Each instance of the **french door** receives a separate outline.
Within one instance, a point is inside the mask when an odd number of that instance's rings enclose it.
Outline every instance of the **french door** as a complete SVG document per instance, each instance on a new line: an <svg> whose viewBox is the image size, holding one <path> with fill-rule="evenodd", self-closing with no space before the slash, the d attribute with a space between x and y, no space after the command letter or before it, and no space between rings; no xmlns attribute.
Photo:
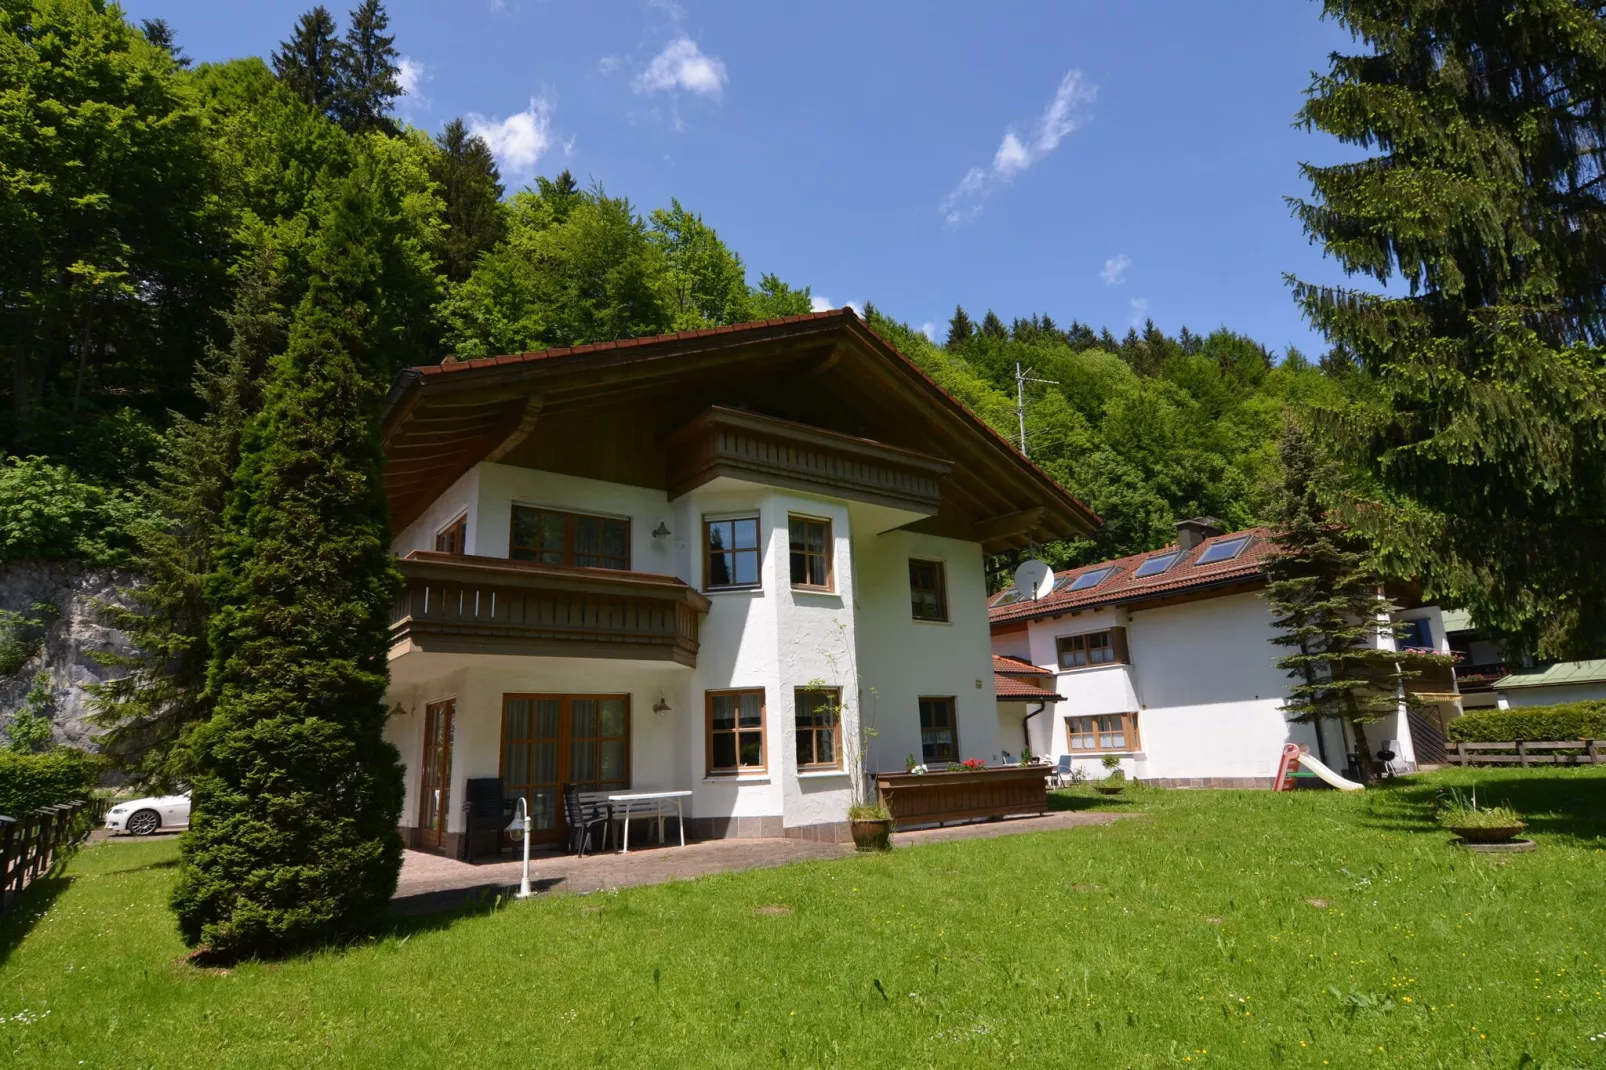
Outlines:
<svg viewBox="0 0 1606 1070"><path fill-rule="evenodd" d="M624 790L630 786L630 709L627 695L570 695L504 694L500 774L507 799L525 798L532 820L534 841L559 841L565 832L561 792L562 784L575 783L581 791Z"/></svg>
<svg viewBox="0 0 1606 1070"><path fill-rule="evenodd" d="M421 760L419 835L421 848L440 849L444 844L449 814L449 790L451 771L451 753L455 700L447 700L426 705L425 730Z"/></svg>

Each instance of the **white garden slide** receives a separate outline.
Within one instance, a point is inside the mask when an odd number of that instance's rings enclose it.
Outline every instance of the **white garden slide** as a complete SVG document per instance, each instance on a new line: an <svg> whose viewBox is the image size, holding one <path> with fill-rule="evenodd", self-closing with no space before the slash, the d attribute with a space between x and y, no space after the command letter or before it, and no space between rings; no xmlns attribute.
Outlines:
<svg viewBox="0 0 1606 1070"><path fill-rule="evenodd" d="M1365 786L1340 776L1314 757L1307 753L1301 753L1298 757L1298 764L1300 768L1306 769L1331 786L1342 791L1363 791Z"/></svg>

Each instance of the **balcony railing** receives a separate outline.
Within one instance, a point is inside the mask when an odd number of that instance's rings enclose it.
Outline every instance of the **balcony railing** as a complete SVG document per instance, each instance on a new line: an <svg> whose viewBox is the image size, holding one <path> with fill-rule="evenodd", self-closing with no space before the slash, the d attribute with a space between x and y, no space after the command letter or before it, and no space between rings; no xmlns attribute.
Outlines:
<svg viewBox="0 0 1606 1070"><path fill-rule="evenodd" d="M1512 670L1505 662L1475 665L1457 665L1456 674L1459 691L1463 694L1485 693L1493 690L1494 683L1510 674Z"/></svg>
<svg viewBox="0 0 1606 1070"><path fill-rule="evenodd" d="M673 576L589 568L574 568L483 557L415 551L398 562L406 583L391 616L391 657L415 651L662 660L695 667L698 644L698 617L710 608L707 599Z"/></svg>

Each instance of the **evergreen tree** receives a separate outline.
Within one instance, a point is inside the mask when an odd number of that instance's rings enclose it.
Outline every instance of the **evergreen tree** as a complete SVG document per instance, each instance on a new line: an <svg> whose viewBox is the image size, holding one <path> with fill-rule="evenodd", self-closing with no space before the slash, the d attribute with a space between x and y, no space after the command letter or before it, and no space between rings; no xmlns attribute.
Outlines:
<svg viewBox="0 0 1606 1070"><path fill-rule="evenodd" d="M148 42L167 53L178 68L187 69L191 67L191 60L176 43L176 34L164 18L148 18L142 20L140 24L141 31Z"/></svg>
<svg viewBox="0 0 1606 1070"><path fill-rule="evenodd" d="M381 0L362 0L358 7L349 13L350 24L344 43L337 110L342 125L351 132L375 130L390 131L395 128L388 116L395 100L402 92L399 81L398 52L394 45L394 36L386 34L388 18Z"/></svg>
<svg viewBox="0 0 1606 1070"><path fill-rule="evenodd" d="M766 273L761 276L760 285L750 293L749 302L752 318L758 320L807 314L813 309L810 288L794 289L773 273Z"/></svg>
<svg viewBox="0 0 1606 1070"><path fill-rule="evenodd" d="M210 658L207 636L210 614L206 592L224 506L238 463L243 424L260 407L260 385L270 358L284 348L284 322L274 253L263 246L242 266L234 307L226 317L233 341L228 351L211 350L197 372L195 389L206 410L200 420L177 415L154 465L156 478L146 497L158 515L133 527L138 549L133 566L142 579L141 586L119 590L120 603L104 606L111 624L129 637L135 653L109 659L127 673L90 688L93 720L106 729L98 741L137 782L168 790L190 779L194 758L186 745L192 730L209 719L214 706L205 682Z"/></svg>
<svg viewBox="0 0 1606 1070"><path fill-rule="evenodd" d="M1076 352L1099 347L1099 338L1090 327L1074 319L1065 333L1067 346Z"/></svg>
<svg viewBox="0 0 1606 1070"><path fill-rule="evenodd" d="M272 64L276 74L304 104L321 114L334 118L339 117L347 68L346 47L336 36L336 23L326 7L319 5L300 17L291 38L281 43L280 48L272 54Z"/></svg>
<svg viewBox="0 0 1606 1070"><path fill-rule="evenodd" d="M1324 0L1324 14L1346 26L1363 48L1333 57L1328 72L1315 78L1300 121L1377 154L1361 161L1304 169L1314 195L1293 205L1306 230L1349 272L1396 284L1387 295L1298 283L1294 291L1312 322L1355 356L1375 393L1353 411L1330 410L1321 426L1374 489L1346 511L1377 545L1390 571L1423 577L1427 597L1461 601L1483 623L1547 658L1595 657L1606 649L1606 513L1606 359L1606 189L1600 150L1606 139L1606 22L1593 2L1544 0L1517 5L1425 0Z"/></svg>
<svg viewBox="0 0 1606 1070"><path fill-rule="evenodd" d="M1336 488L1335 471L1294 418L1286 418L1278 447L1283 479L1272 504L1274 552L1266 563L1267 595L1279 633L1271 642L1295 650L1274 662L1295 681L1282 708L1290 721L1316 724L1320 741L1322 723L1334 719L1348 727L1363 781L1367 778L1368 749L1363 725L1398 713L1398 693L1408 669L1447 660L1433 655L1379 648L1379 640L1389 633L1384 615L1393 608L1383 599L1381 578L1371 569L1364 541L1335 521L1322 500Z"/></svg>
<svg viewBox="0 0 1606 1070"><path fill-rule="evenodd" d="M286 351L272 362L263 408L246 426L209 592L213 606L209 684L217 703L212 719L196 732L192 826L181 847L181 869L173 900L184 939L224 958L285 951L350 933L384 911L400 871L402 776L395 748L383 740L388 613L400 580L388 552L388 509L382 486L379 412L390 369L382 346L374 344L373 308L379 303L379 259L369 245L380 207L366 161L333 189L308 252L313 282L296 310Z"/></svg>
<svg viewBox="0 0 1606 1070"><path fill-rule="evenodd" d="M504 211L501 202L504 190L493 154L483 138L470 133L461 119L452 119L436 140L442 152L432 162L432 178L440 187L445 206L441 256L447 278L456 284L468 278L479 255L500 241L506 230Z"/></svg>
<svg viewBox="0 0 1606 1070"><path fill-rule="evenodd" d="M537 189L543 202L548 206L554 219L558 222L563 222L574 207L583 201L585 197L571 173L566 168L551 180L542 175L537 177Z"/></svg>
<svg viewBox="0 0 1606 1070"><path fill-rule="evenodd" d="M978 332L981 337L1000 341L1007 340L1009 335L1002 321L990 308L985 315Z"/></svg>
<svg viewBox="0 0 1606 1070"><path fill-rule="evenodd" d="M955 312L951 318L945 343L945 347L952 350L968 341L974 335L974 327L968 315L961 305L956 305Z"/></svg>

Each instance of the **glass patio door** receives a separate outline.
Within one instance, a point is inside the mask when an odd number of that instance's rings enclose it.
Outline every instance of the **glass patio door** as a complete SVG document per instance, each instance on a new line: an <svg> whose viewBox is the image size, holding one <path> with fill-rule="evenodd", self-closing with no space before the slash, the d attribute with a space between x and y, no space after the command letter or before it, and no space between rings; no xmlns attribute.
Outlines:
<svg viewBox="0 0 1606 1070"><path fill-rule="evenodd" d="M451 750L455 701L448 700L426 705L425 728L421 765L419 831L421 847L439 849L444 845L449 808L449 791L451 764Z"/></svg>
<svg viewBox="0 0 1606 1070"><path fill-rule="evenodd" d="M506 798L525 798L532 816L533 841L560 840L565 830L560 789L564 783L576 783L581 791L622 790L629 787L629 696L509 695L504 696L501 773Z"/></svg>

